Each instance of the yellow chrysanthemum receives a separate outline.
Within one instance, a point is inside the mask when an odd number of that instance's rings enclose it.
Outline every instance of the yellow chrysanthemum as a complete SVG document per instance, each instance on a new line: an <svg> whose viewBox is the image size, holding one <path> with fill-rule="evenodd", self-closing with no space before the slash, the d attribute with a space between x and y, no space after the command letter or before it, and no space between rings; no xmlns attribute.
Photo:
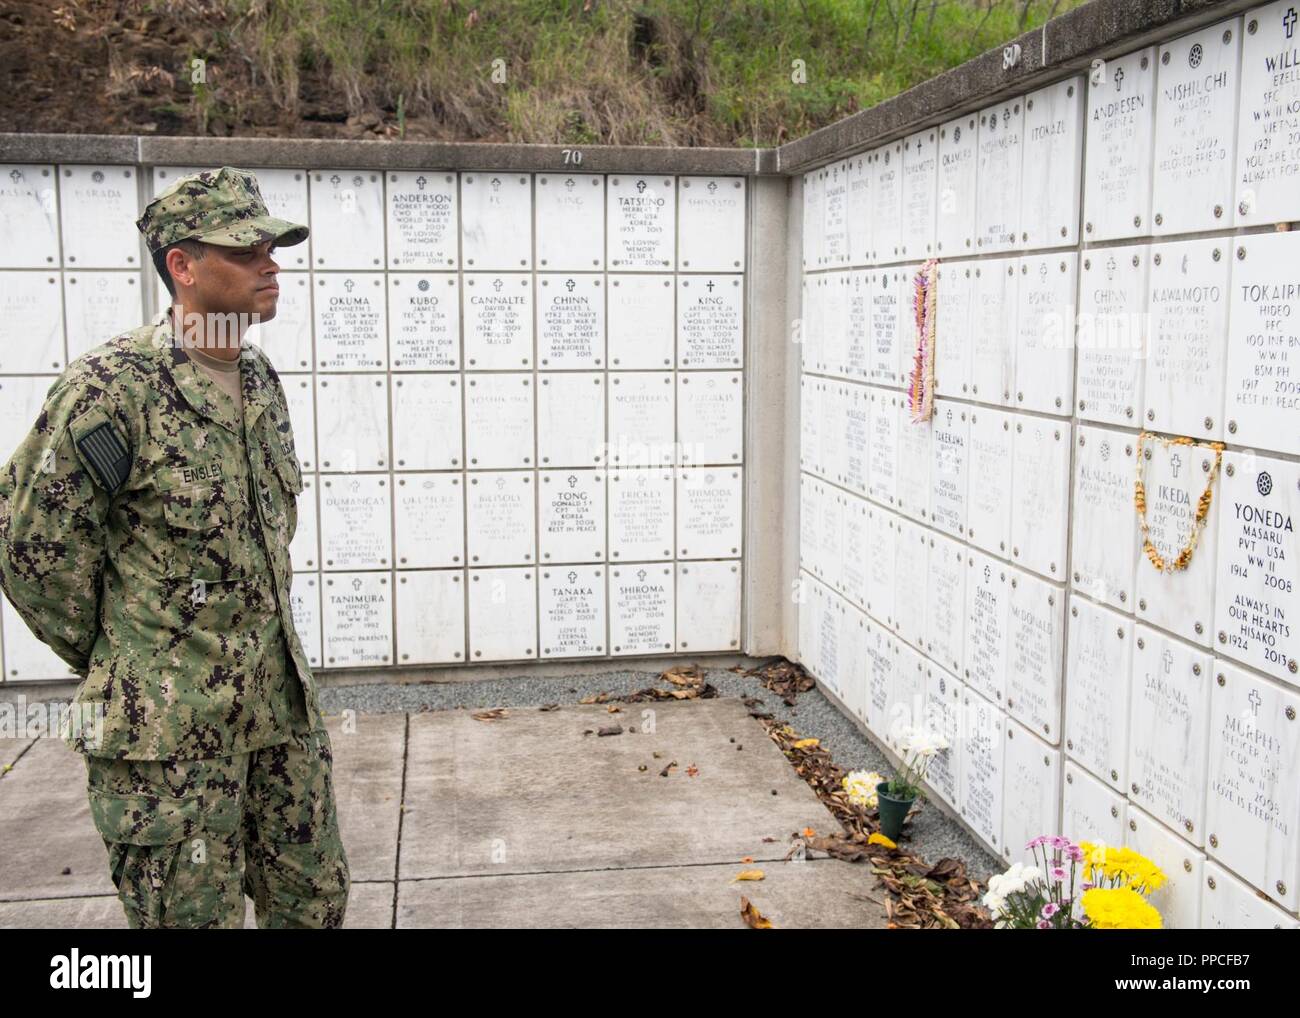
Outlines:
<svg viewBox="0 0 1300 1018"><path fill-rule="evenodd" d="M1084 854L1084 880L1094 883L1130 887L1143 895L1162 887L1166 881L1165 873L1150 860L1128 847L1082 842L1080 846Z"/></svg>
<svg viewBox="0 0 1300 1018"><path fill-rule="evenodd" d="M1163 929L1161 915L1138 892L1129 887L1109 888L1094 888L1084 892L1082 896L1082 908L1093 929Z"/></svg>

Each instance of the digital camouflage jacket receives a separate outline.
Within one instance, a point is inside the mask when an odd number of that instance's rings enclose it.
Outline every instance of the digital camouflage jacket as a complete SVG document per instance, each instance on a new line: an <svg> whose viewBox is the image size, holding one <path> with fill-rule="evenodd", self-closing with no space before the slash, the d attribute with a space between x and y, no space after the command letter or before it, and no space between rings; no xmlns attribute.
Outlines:
<svg viewBox="0 0 1300 1018"><path fill-rule="evenodd" d="M88 755L138 760L199 759L241 753L286 741L291 724L304 731L322 726L313 676L291 618L289 545L297 524L296 497L304 488L285 398L278 375L261 349L245 343L240 356L244 417L242 435L233 404L175 342L166 312L151 324L124 334L73 360L50 389L33 428L0 473L0 585L34 633L82 677L70 716L78 718L102 704L102 743L76 729L63 735L69 745Z"/></svg>

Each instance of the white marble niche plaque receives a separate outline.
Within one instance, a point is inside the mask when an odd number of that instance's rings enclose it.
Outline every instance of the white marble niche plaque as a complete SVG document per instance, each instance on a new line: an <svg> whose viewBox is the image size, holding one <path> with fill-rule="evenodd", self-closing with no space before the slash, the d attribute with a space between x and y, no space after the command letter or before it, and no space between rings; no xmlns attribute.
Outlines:
<svg viewBox="0 0 1300 1018"><path fill-rule="evenodd" d="M11 238L23 238L22 244L10 244L0 256L0 268L57 268L59 264L59 228L58 191L54 165L0 164L0 235Z"/></svg>
<svg viewBox="0 0 1300 1018"><path fill-rule="evenodd" d="M535 196L537 223L537 259L539 269L554 271L598 271L604 267L604 236L605 180L601 175L569 174L558 175L540 174L536 178Z"/></svg>
<svg viewBox="0 0 1300 1018"><path fill-rule="evenodd" d="M677 549L679 558L721 558L737 556L741 553L742 472L739 468L680 468L677 479Z"/></svg>
<svg viewBox="0 0 1300 1018"><path fill-rule="evenodd" d="M675 570L672 563L641 563L615 566L610 570L610 590L609 603L611 655L653 654L672 650L675 642Z"/></svg>
<svg viewBox="0 0 1300 1018"><path fill-rule="evenodd" d="M314 470L317 454L315 419L315 389L311 376L295 375L282 375L281 380L294 436L294 444L299 457L300 466L305 470Z"/></svg>
<svg viewBox="0 0 1300 1018"><path fill-rule="evenodd" d="M1028 730L1012 721L1005 723L1005 742L1002 832L1002 854L1005 859L1035 865L1034 853L1024 846L1043 832L1060 830L1059 790L1061 779L1061 756L1059 750L1047 746Z"/></svg>
<svg viewBox="0 0 1300 1018"><path fill-rule="evenodd" d="M897 449L896 508L913 519L924 522L929 519L931 485L932 439L933 425L930 421L914 422L905 399L900 398L898 410L899 415Z"/></svg>
<svg viewBox="0 0 1300 1018"><path fill-rule="evenodd" d="M872 178L872 169L867 160L867 153L860 153L842 163L843 171L847 178L847 188L846 204L848 223L848 235L846 249L846 264L865 266L870 263Z"/></svg>
<svg viewBox="0 0 1300 1018"><path fill-rule="evenodd" d="M898 530L891 512L869 504L867 514L866 610L872 617L885 626L892 627L894 623L893 614Z"/></svg>
<svg viewBox="0 0 1300 1018"><path fill-rule="evenodd" d="M530 367L533 362L533 292L532 279L529 275L465 273L463 307L465 359L469 370L517 370Z"/></svg>
<svg viewBox="0 0 1300 1018"><path fill-rule="evenodd" d="M1074 251L1055 254L1028 256L1021 259L1017 300L1017 346L1014 357L1015 407L1056 415L1070 415L1073 401L1074 365L1075 292L1078 275L1078 256Z"/></svg>
<svg viewBox="0 0 1300 1018"><path fill-rule="evenodd" d="M901 341L899 330L899 274L897 270L882 269L870 274L869 321L870 380L876 384L894 386L901 384L898 369Z"/></svg>
<svg viewBox="0 0 1300 1018"><path fill-rule="evenodd" d="M903 163L902 142L898 141L874 150L867 157L872 173L870 188L872 211L870 242L870 261L877 263L893 261L901 257L903 206Z"/></svg>
<svg viewBox="0 0 1300 1018"><path fill-rule="evenodd" d="M391 273L388 277L389 352L391 369L395 371L448 370L460 367L460 293L457 276L453 274L420 275Z"/></svg>
<svg viewBox="0 0 1300 1018"><path fill-rule="evenodd" d="M392 527L391 490L388 475L352 474L347 476L331 476L322 478L320 524L322 543L323 569L330 570L378 569L390 567L392 563Z"/></svg>
<svg viewBox="0 0 1300 1018"><path fill-rule="evenodd" d="M674 263L676 203L676 189L672 178L661 176L625 176L615 175L608 178L607 253L610 268L618 271L671 269Z"/></svg>
<svg viewBox="0 0 1300 1018"><path fill-rule="evenodd" d="M1018 258L995 258L976 263L973 293L974 300L971 318L972 338L970 364L971 397L992 405L1012 405L1012 387L1015 381L1015 359L1017 339Z"/></svg>
<svg viewBox="0 0 1300 1018"><path fill-rule="evenodd" d="M1079 425L1075 451L1073 506L1071 517L1072 579L1074 588L1097 600L1123 611L1132 611L1138 546L1134 504L1135 439L1132 434Z"/></svg>
<svg viewBox="0 0 1300 1018"><path fill-rule="evenodd" d="M609 462L617 466L642 466L671 463L675 460L675 397L674 376L672 372L611 372L609 376L608 419Z"/></svg>
<svg viewBox="0 0 1300 1018"><path fill-rule="evenodd" d="M1300 170L1300 79L1295 75L1297 10L1292 0L1280 0L1247 13L1240 68L1240 100L1237 124L1236 196L1239 226L1300 220L1300 193L1297 188L1297 174Z"/></svg>
<svg viewBox="0 0 1300 1018"><path fill-rule="evenodd" d="M872 388L870 392L870 468L868 476L868 492L870 497L882 505L893 505L896 497L897 475L898 428L899 422L898 396L890 391Z"/></svg>
<svg viewBox="0 0 1300 1018"><path fill-rule="evenodd" d="M1295 462L1231 451L1224 455L1214 623L1219 651L1293 685L1300 685L1300 574L1297 564L1296 524L1300 517L1300 469Z"/></svg>
<svg viewBox="0 0 1300 1018"><path fill-rule="evenodd" d="M940 396L968 398L970 384L974 287L974 274L970 264L945 265L941 263L937 269L937 292L943 296L936 301L937 314L935 348L935 391Z"/></svg>
<svg viewBox="0 0 1300 1018"><path fill-rule="evenodd" d="M59 213L61 221L64 265L70 269L140 268L139 234L131 227L139 216L136 171L133 167L76 165L59 167L60 181L57 210L49 209L49 214Z"/></svg>
<svg viewBox="0 0 1300 1018"><path fill-rule="evenodd" d="M1137 426L1142 408L1143 368L1145 361L1147 322L1147 290L1149 250L1145 245L1119 248L1094 248L1086 252L1081 263L1078 325L1076 338L1077 352L1076 398L1079 417L1088 420L1131 427Z"/></svg>
<svg viewBox="0 0 1300 1018"><path fill-rule="evenodd" d="M441 568L462 566L465 562L464 545L465 500L461 474L420 473L416 474L399 474L395 476L394 503L395 559L399 568Z"/></svg>
<svg viewBox="0 0 1300 1018"><path fill-rule="evenodd" d="M613 561L625 561L672 559L675 545L675 500L674 477L671 470L612 470L608 475L610 487L608 521L610 556Z"/></svg>
<svg viewBox="0 0 1300 1018"><path fill-rule="evenodd" d="M290 596L291 609L295 631L301 643L310 665L314 668L321 666L323 650L321 624L321 587L319 574L299 572L294 575Z"/></svg>
<svg viewBox="0 0 1300 1018"><path fill-rule="evenodd" d="M1156 49L1148 48L1106 61L1090 76L1087 118L1087 140L1084 169L1084 228L1086 240L1101 241L1140 236L1149 232L1151 223L1152 167L1156 97L1155 85Z"/></svg>
<svg viewBox="0 0 1300 1018"><path fill-rule="evenodd" d="M602 367L605 362L605 288L601 276L576 274L539 274L536 307L536 327L539 366L543 369L589 369Z"/></svg>
<svg viewBox="0 0 1300 1018"><path fill-rule="evenodd" d="M679 368L708 368L739 367L742 363L743 331L743 276L692 276L679 278L677 301L677 355Z"/></svg>
<svg viewBox="0 0 1300 1018"><path fill-rule="evenodd" d="M296 500L297 516L297 525L290 542L290 559L296 573L319 569L318 545L319 541L319 517L317 503L316 479L314 475L305 475L303 479L303 490Z"/></svg>
<svg viewBox="0 0 1300 1018"><path fill-rule="evenodd" d="M315 399L320 447L320 466L323 471L351 473L356 471L385 469L388 465L389 424L386 376L373 374L341 374L317 377Z"/></svg>
<svg viewBox="0 0 1300 1018"><path fill-rule="evenodd" d="M469 565L476 567L500 565L520 565L534 562L536 555L535 513L536 509L532 471L488 471L468 474L466 488L467 548Z"/></svg>
<svg viewBox="0 0 1300 1018"><path fill-rule="evenodd" d="M475 271L525 270L532 267L532 191L530 175L513 172L464 173L461 177L461 236L463 268Z"/></svg>
<svg viewBox="0 0 1300 1018"><path fill-rule="evenodd" d="M900 517L895 520L899 535L896 542L894 609L894 628L901 638L918 647L924 647L927 631L927 591L929 575L929 531L920 525Z"/></svg>
<svg viewBox="0 0 1300 1018"><path fill-rule="evenodd" d="M679 232L678 243L679 269L694 272L737 272L744 270L746 188L743 177L696 177L684 176L678 178Z"/></svg>
<svg viewBox="0 0 1300 1018"><path fill-rule="evenodd" d="M970 433L969 411L966 405L937 399L934 409L931 444L932 455L931 472L930 521L935 527L959 539L965 535Z"/></svg>
<svg viewBox="0 0 1300 1018"><path fill-rule="evenodd" d="M455 269L458 257L458 211L456 174L430 170L426 171L389 171L388 176L386 211L388 267L401 270L422 270Z"/></svg>
<svg viewBox="0 0 1300 1018"><path fill-rule="evenodd" d="M65 365L64 349L62 287L59 272L33 271L0 271L0 318L5 324L6 337L0 344L0 370L7 374L21 374L61 371Z"/></svg>
<svg viewBox="0 0 1300 1018"><path fill-rule="evenodd" d="M398 571L395 592L395 609L398 662L408 665L463 662L466 631L464 577L462 570Z"/></svg>
<svg viewBox="0 0 1300 1018"><path fill-rule="evenodd" d="M1182 37L1160 48L1154 156L1153 233L1159 235L1233 227L1235 214L1234 185L1237 98L1242 21L1236 17Z"/></svg>
<svg viewBox="0 0 1300 1018"><path fill-rule="evenodd" d="M675 312L674 293L671 276L658 274L639 275L610 275L608 295L608 339L610 366L616 369L650 369L671 367L674 362L674 332Z"/></svg>
<svg viewBox="0 0 1300 1018"><path fill-rule="evenodd" d="M1297 267L1300 263L1300 234L1287 232L1237 238L1232 274L1232 298L1228 344L1225 413L1230 441L1288 454L1300 453L1300 301L1300 282Z"/></svg>
<svg viewBox="0 0 1300 1018"><path fill-rule="evenodd" d="M1204 877L1202 884L1201 911L1202 929L1300 929L1300 920L1289 914L1210 859L1206 859L1203 867Z"/></svg>
<svg viewBox="0 0 1300 1018"><path fill-rule="evenodd" d="M481 374L466 376L465 404L466 453L469 468L502 469L533 466L534 462L534 397L533 376L525 373Z"/></svg>
<svg viewBox="0 0 1300 1018"><path fill-rule="evenodd" d="M1020 238L1023 248L1036 248L1072 245L1078 242L1079 203L1082 163L1084 97L1082 76L1077 76L1053 84L1029 94L1025 99L1021 210L1019 216Z"/></svg>
<svg viewBox="0 0 1300 1018"><path fill-rule="evenodd" d="M384 236L385 220L384 185L381 173L373 170L340 170L312 171L310 184L311 244L313 268L332 270L379 270L385 266Z"/></svg>
<svg viewBox="0 0 1300 1018"><path fill-rule="evenodd" d="M110 271L94 272L79 271L64 273L65 324L69 360L73 359L125 331L139 327L142 321L139 273Z"/></svg>
<svg viewBox="0 0 1300 1018"><path fill-rule="evenodd" d="M1010 250L1018 246L1020 236L1021 186L1024 115L1022 98L1014 98L981 111L979 121L976 217L975 233L977 250L982 253Z"/></svg>
<svg viewBox="0 0 1300 1018"><path fill-rule="evenodd" d="M907 137L903 144L903 170L902 197L903 215L899 252L900 256L914 258L932 256L935 252L936 207L937 193L938 130L930 128Z"/></svg>
<svg viewBox="0 0 1300 1018"><path fill-rule="evenodd" d="M977 117L972 114L949 121L941 125L939 133L939 153L937 171L936 228L936 250L940 257L953 257L975 253L976 175L979 156Z"/></svg>
<svg viewBox="0 0 1300 1018"><path fill-rule="evenodd" d="M587 657L605 654L606 612L606 570L604 566L572 565L542 568L539 581L541 657L545 658L556 657Z"/></svg>
<svg viewBox="0 0 1300 1018"><path fill-rule="evenodd" d="M1158 571L1143 548L1139 548L1137 571L1137 618L1207 647L1211 641L1218 523L1221 509L1222 476L1214 476L1215 451L1205 446L1167 445L1156 438L1145 442L1141 467L1143 472L1149 540L1166 563L1166 571ZM1212 477L1215 488L1206 520L1186 569L1172 569L1180 553L1190 543L1198 503Z"/></svg>
<svg viewBox="0 0 1300 1018"><path fill-rule="evenodd" d="M688 372L677 375L677 439L683 465L739 463L742 457L743 441L743 378L738 372ZM841 403L841 409L846 409L846 400ZM842 470L836 474L842 479Z"/></svg>
<svg viewBox="0 0 1300 1018"><path fill-rule="evenodd" d="M1010 578L1007 654L1006 701L1008 713L1040 737L1055 745L1060 742L1059 721L1061 703L1064 636L1064 592L1051 584L1013 568Z"/></svg>
<svg viewBox="0 0 1300 1018"><path fill-rule="evenodd" d="M1197 929L1200 925L1200 889L1205 858L1203 853L1189 847L1187 842L1135 806L1129 806L1125 844L1152 861L1167 877L1166 882L1150 894L1149 903L1160 913L1163 929Z"/></svg>
<svg viewBox="0 0 1300 1018"><path fill-rule="evenodd" d="M594 466L603 462L604 450L605 389L603 372L551 372L538 375L538 453L541 467L571 467Z"/></svg>
<svg viewBox="0 0 1300 1018"><path fill-rule="evenodd" d="M1166 433L1212 439L1222 438L1224 426L1222 417L1228 325L1230 241L1211 239L1153 246L1150 273L1148 353L1144 384L1145 426Z"/></svg>
<svg viewBox="0 0 1300 1018"><path fill-rule="evenodd" d="M1029 418L1016 419L1013 446L1014 459L1012 471L1011 555L1017 563L1054 580L1064 580L1070 476L1070 430L1068 422Z"/></svg>
<svg viewBox="0 0 1300 1018"><path fill-rule="evenodd" d="M469 569L469 635L470 661L511 660L537 657L537 581L535 568L531 567Z"/></svg>
<svg viewBox="0 0 1300 1018"><path fill-rule="evenodd" d="M1062 813L1062 829L1069 838L1077 843L1085 840L1108 846L1122 846L1124 839L1124 825L1126 813L1126 803L1123 797L1112 791L1087 772L1067 759L1064 763L1064 787Z"/></svg>
<svg viewBox="0 0 1300 1018"><path fill-rule="evenodd" d="M1295 836L1300 820L1300 695L1236 667L1217 662L1215 683L1211 686L1207 811L1208 853L1291 910L1300 908L1300 843Z"/></svg>
<svg viewBox="0 0 1300 1018"><path fill-rule="evenodd" d="M975 693L967 691L963 697L965 736L961 743L959 810L962 817L987 844L1000 854L1002 846L1002 813L1006 718L1003 712Z"/></svg>
<svg viewBox="0 0 1300 1018"><path fill-rule="evenodd" d="M996 558L968 549L967 562L969 576L966 585L965 657L962 675L969 686L988 700L1001 705L1005 699L1010 615L1010 567Z"/></svg>
<svg viewBox="0 0 1300 1018"><path fill-rule="evenodd" d="M389 572L353 572L332 574L322 577L322 616L326 667L348 667L386 665L393 662L393 635L392 592Z"/></svg>
<svg viewBox="0 0 1300 1018"><path fill-rule="evenodd" d="M967 503L967 537L975 545L992 554L1007 558L1010 547L1012 504L1013 439L1011 414L974 406L970 411L970 425Z"/></svg>
<svg viewBox="0 0 1300 1018"><path fill-rule="evenodd" d="M539 470L539 544L542 563L598 562L605 560L606 534L606 473L602 470Z"/></svg>
<svg viewBox="0 0 1300 1018"><path fill-rule="evenodd" d="M383 273L333 273L316 275L315 316L316 356L318 368L323 371L353 371L385 368L387 364L386 299Z"/></svg>
<svg viewBox="0 0 1300 1018"><path fill-rule="evenodd" d="M968 571L964 546L953 540L938 535L929 537L928 580L925 650L928 656L955 674L961 674L964 649L966 612L965 585Z"/></svg>
<svg viewBox="0 0 1300 1018"><path fill-rule="evenodd" d="M1129 743L1128 770L1130 799L1196 846L1203 845L1212 660L1208 654L1140 624L1136 629L1131 688L1130 725L1134 734Z"/></svg>
<svg viewBox="0 0 1300 1018"><path fill-rule="evenodd" d="M682 652L734 651L738 650L741 622L741 563L737 561L703 561L677 564L676 631L677 649Z"/></svg>

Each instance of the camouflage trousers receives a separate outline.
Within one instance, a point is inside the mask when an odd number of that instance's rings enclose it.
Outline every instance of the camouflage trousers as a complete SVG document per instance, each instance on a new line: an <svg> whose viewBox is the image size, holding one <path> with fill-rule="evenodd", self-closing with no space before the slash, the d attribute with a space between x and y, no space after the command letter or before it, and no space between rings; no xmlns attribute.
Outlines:
<svg viewBox="0 0 1300 1018"><path fill-rule="evenodd" d="M349 868L339 832L332 777L332 752L328 734L323 728L306 734L290 733L286 743L246 753L203 760L139 761L87 757L90 814L108 849L110 872L130 928L240 928L244 923L246 893L253 901L258 928L337 928L343 923L350 886Z"/></svg>

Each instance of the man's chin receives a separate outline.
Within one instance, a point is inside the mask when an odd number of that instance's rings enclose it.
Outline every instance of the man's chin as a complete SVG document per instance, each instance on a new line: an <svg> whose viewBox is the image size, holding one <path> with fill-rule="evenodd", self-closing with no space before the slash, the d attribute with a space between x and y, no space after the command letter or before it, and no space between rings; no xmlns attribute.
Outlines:
<svg viewBox="0 0 1300 1018"><path fill-rule="evenodd" d="M278 294L272 294L268 296L262 294L254 303L252 311L257 315L257 321L268 322L276 317L278 305Z"/></svg>

